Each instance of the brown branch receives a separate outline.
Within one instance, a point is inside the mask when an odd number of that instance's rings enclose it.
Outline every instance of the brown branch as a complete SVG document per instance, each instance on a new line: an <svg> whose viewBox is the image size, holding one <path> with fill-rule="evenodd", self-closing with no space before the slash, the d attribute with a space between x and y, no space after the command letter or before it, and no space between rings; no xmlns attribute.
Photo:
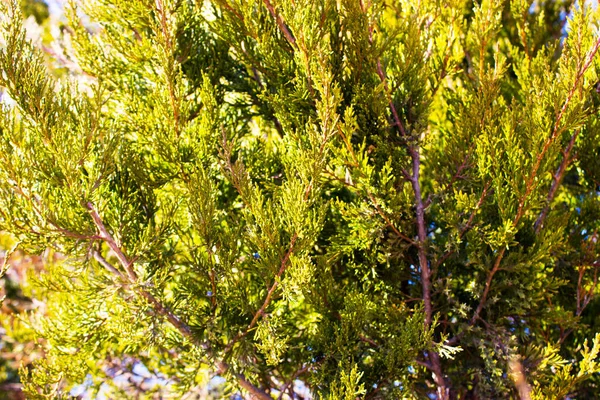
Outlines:
<svg viewBox="0 0 600 400"><path fill-rule="evenodd" d="M69 59L63 54L56 51L51 47L46 46L42 45L41 48L42 51L51 57L64 67L74 74L82 74L88 77L94 77L83 70L80 65L73 61L74 60Z"/></svg>
<svg viewBox="0 0 600 400"><path fill-rule="evenodd" d="M432 368L431 364L429 362L425 361L423 361L416 359L415 362L419 365L429 370L433 369Z"/></svg>
<svg viewBox="0 0 600 400"><path fill-rule="evenodd" d="M88 209L97 228L103 240L107 243L109 247L115 254L120 263L127 273L127 277L131 284L137 285L136 292L147 300L159 314L163 315L168 321L188 339L193 343L200 347L207 349L209 345L199 342L194 336L189 326L180 319L149 292L140 287L137 275L133 269L133 264L128 259L106 228L98 213L90 202L88 204ZM94 251L94 257L106 268L111 271L114 269L119 277L124 277L121 273L109 264L98 252Z"/></svg>
<svg viewBox="0 0 600 400"><path fill-rule="evenodd" d="M363 398L366 400L373 399L381 390L382 384L381 386L381 382L379 382L379 384L370 392Z"/></svg>
<svg viewBox="0 0 600 400"><path fill-rule="evenodd" d="M269 117L273 123L280 137L283 138L285 134L283 127L281 123L274 113L275 112L269 111L270 116ZM251 69L252 69L253 77L258 86L261 91L264 90L264 86L258 72L256 65L253 65ZM252 99L252 103L258 107L262 106L261 102L258 97L255 93L251 92L250 95Z"/></svg>
<svg viewBox="0 0 600 400"><path fill-rule="evenodd" d="M600 265L598 260L591 262L583 260L582 264L578 266L578 279L576 293L576 310L575 315L579 317L587 306L594 296L594 291L597 286L598 276L598 269ZM589 289L585 290L583 283L583 279L587 269L586 267L593 267L594 271L592 282ZM588 240L588 246L582 245L584 252L585 250L588 254L593 251L594 243L597 241L598 233L594 232Z"/></svg>
<svg viewBox="0 0 600 400"><path fill-rule="evenodd" d="M84 235L70 231L60 226L54 221L43 213L41 208L44 206L40 199L27 195L19 183L12 188L22 197L31 204L32 208L37 215L41 222L45 222L53 227L53 231L59 232L61 235L78 240L93 240L102 239L102 237L95 235ZM17 182L19 182L12 176L10 177ZM32 231L32 233L39 234L38 232Z"/></svg>
<svg viewBox="0 0 600 400"><path fill-rule="evenodd" d="M584 65L579 70L572 88L569 92L567 98L564 103L557 118L556 122L554 126L554 132L558 132L558 128L562 118L564 115L572 98L576 91L580 80L582 79L586 71L589 69L600 46L600 38L598 38L592 47L589 53L586 61Z"/></svg>
<svg viewBox="0 0 600 400"><path fill-rule="evenodd" d="M22 392L23 387L21 383L4 383L0 384L0 392L6 393L11 392L15 392L18 394L15 394L15 399L20 398L16 396L22 395L21 391Z"/></svg>
<svg viewBox="0 0 600 400"><path fill-rule="evenodd" d="M485 285L484 290L479 303L469 323L470 325L474 325L480 314L484 306L491 287L491 284L494 276L498 271L500 267L501 262L506 250L506 247L503 247L496 258L495 262L492 269L488 274Z"/></svg>
<svg viewBox="0 0 600 400"><path fill-rule="evenodd" d="M421 275L421 283L423 291L423 295L425 318L425 330L430 327L433 317L433 310L431 296L431 279L429 265L425 248L427 237L425 214L425 209L421 191L420 178L420 168L421 164L419 146L409 143L407 149L412 161L412 175L408 177L413 189L415 201L416 215L416 222L418 237L418 256ZM449 391L442 373L441 362L437 353L432 350L429 355L439 400L445 400L449 398ZM410 139L409 135L401 121L391 96L386 80L380 60L378 58L377 63L377 73L381 80L384 86L390 108L392 112L393 119L403 138Z"/></svg>
<svg viewBox="0 0 600 400"><path fill-rule="evenodd" d="M432 321L432 307L431 298L430 275L429 266L425 249L425 245L427 238L426 226L423 201L421 195L421 189L419 180L420 170L420 160L417 148L412 150L417 154L412 158L413 168L412 184L416 203L416 218L417 230L419 241L418 254L423 290L423 295L425 314L425 324L428 328Z"/></svg>
<svg viewBox="0 0 600 400"><path fill-rule="evenodd" d="M287 265L295 246L298 236L298 231L292 235L288 249L283 258L278 272L274 278L273 282L262 305L254 315L250 323L243 332L238 333L224 348L223 353L226 355L240 339L244 338L254 327L262 316L272 300L273 295L279 284L281 278L287 268ZM230 160L231 156L229 150L227 150L225 132L223 132L223 148L226 150L224 155L227 161L229 170L231 171L232 183L242 198L243 199L241 187L235 180L235 174ZM311 180L305 189L303 197L303 202L307 201L313 188L313 181ZM327 142L331 136L326 134L319 150L319 157L322 156ZM246 204L252 212L250 204L246 203Z"/></svg>
<svg viewBox="0 0 600 400"><path fill-rule="evenodd" d="M289 248L282 260L280 268L273 283L273 284L269 290L261 308L256 312L250 324L247 329L248 330L252 329L256 324L258 320L264 313L264 312L270 303L273 294L278 286L280 278L281 278L287 267L288 262L298 237L297 232L291 237Z"/></svg>
<svg viewBox="0 0 600 400"><path fill-rule="evenodd" d="M369 198L373 204L378 214L383 218L386 223L394 232L398 237L409 243L414 246L419 247L419 243L416 242L405 235L399 231L386 214L385 214L372 194L367 189L367 194Z"/></svg>
<svg viewBox="0 0 600 400"><path fill-rule="evenodd" d="M576 315L579 315L582 309L581 305L582 301L582 287L583 277L585 274L585 266L581 264L578 268L578 278L576 294Z"/></svg>
<svg viewBox="0 0 600 400"><path fill-rule="evenodd" d="M456 182L460 179L464 179L466 177L463 175L461 175L463 171L471 167L473 165L468 163L473 153L475 146L475 141L468 147L467 151L465 151L464 158L461 164L457 167L456 171L447 183L445 188L444 188L442 193L448 193L452 191Z"/></svg>
<svg viewBox="0 0 600 400"><path fill-rule="evenodd" d="M370 345L371 347L375 348L379 348L380 346L374 340L363 335L359 335L359 340Z"/></svg>
<svg viewBox="0 0 600 400"><path fill-rule="evenodd" d="M562 161L553 177L553 181L546 200L547 204L546 205L534 223L535 233L539 234L544 225L544 222L550 210L551 204L561 183L565 173L569 165L572 160L571 153L580 130L578 129L573 134L567 146L563 152L563 157Z"/></svg>
<svg viewBox="0 0 600 400"><path fill-rule="evenodd" d="M437 83L432 89L431 98L430 102L432 102L442 83L442 80L447 76L448 63L451 55L452 41L452 33L454 33L453 27L456 17L451 20L449 25L450 31L444 52L444 57L441 68Z"/></svg>
<svg viewBox="0 0 600 400"><path fill-rule="evenodd" d="M592 281L593 283L588 290L584 301L583 307L581 311L580 315L590 302L594 296L595 292L595 288L597 287L598 281L598 266L594 264L594 276Z"/></svg>
<svg viewBox="0 0 600 400"><path fill-rule="evenodd" d="M217 0L217 3L221 5L227 9L227 10L233 14L243 23L245 22L244 19L243 15L241 14L230 5L229 4L226 0Z"/></svg>
<svg viewBox="0 0 600 400"><path fill-rule="evenodd" d="M263 0L264 3L272 17L274 18L280 30L292 47L294 49L297 47L295 39L285 24L282 17L278 14L269 0Z"/></svg>
<svg viewBox="0 0 600 400"><path fill-rule="evenodd" d="M383 218L389 228L390 227L399 238L416 247L418 247L419 244L404 234L400 232L398 228L394 225L390 219L386 214L381 208L378 203L376 199L368 189L369 188L365 188L366 193L375 208L376 212ZM347 186L354 188L356 188L355 185L347 181L336 176L334 172L325 169L324 173L328 175Z"/></svg>
<svg viewBox="0 0 600 400"><path fill-rule="evenodd" d="M95 209L92 203L88 203L87 207L94 222L99 232L100 237L107 243L109 247L115 254L120 263L126 271L129 278L132 282L137 282L137 275L134 270L131 263L121 249L119 245L108 231L102 221L98 213Z"/></svg>
<svg viewBox="0 0 600 400"><path fill-rule="evenodd" d="M231 373L237 380L240 386L246 390L250 393L252 399L265 400L272 400L272 397L263 391L258 388L250 382L247 379L243 374L237 373ZM228 372L230 368L228 364L222 361L218 361L216 364L218 374L222 375Z"/></svg>
<svg viewBox="0 0 600 400"><path fill-rule="evenodd" d="M378 58L377 61L377 73L384 86L385 91L387 96L389 105L392 112L393 118L396 125L400 131L402 136L406 138L408 136L403 124L402 124L391 96L388 86L385 74L382 67L381 62Z"/></svg>
<svg viewBox="0 0 600 400"><path fill-rule="evenodd" d="M551 146L563 130L560 126L561 121L575 92L576 92L579 82L591 64L600 46L600 37L590 51L586 62L577 73L575 81L566 98L557 118L551 135L546 141L542 150L538 155L527 183L525 195L523 197L520 202L514 224L515 227L524 213L524 207L526 199L533 189L534 180L536 179L538 170L545 155Z"/></svg>
<svg viewBox="0 0 600 400"><path fill-rule="evenodd" d="M103 257L101 255L98 251L94 250L93 249L92 254L93 256L100 265L101 265L107 270L114 275L118 276L119 278L123 278L123 277L122 273L118 270Z"/></svg>
<svg viewBox="0 0 600 400"><path fill-rule="evenodd" d="M531 400L531 387L528 383L526 378L525 371L523 365L518 356L513 356L509 361L509 369L510 375L513 380L516 387L518 391L520 400Z"/></svg>
<svg viewBox="0 0 600 400"><path fill-rule="evenodd" d="M198 340L193 333L191 327L184 322L169 309L164 305L153 295L142 287L133 268L133 263L129 261L127 257L120 248L115 240L108 231L98 213L92 203L88 203L87 207L101 237L115 254L120 263L127 273L127 278L134 288L136 293L142 297L150 304L156 312L166 318L168 322L193 344L205 350L210 357L214 359L215 365L219 374L223 374L227 373L230 367L227 363L217 360L209 344ZM246 377L238 373L231 374L236 378L239 385L250 393L253 398L264 400L271 400L270 396L247 380ZM126 277L111 265L98 253L94 251L94 257L106 268L120 277Z"/></svg>
<svg viewBox="0 0 600 400"><path fill-rule="evenodd" d="M208 256L210 261L210 269L209 276L211 284L212 294L210 297L211 305L213 309L213 314L216 309L217 305L217 293L216 276L214 262L214 255L212 251L212 249L211 248L208 252Z"/></svg>

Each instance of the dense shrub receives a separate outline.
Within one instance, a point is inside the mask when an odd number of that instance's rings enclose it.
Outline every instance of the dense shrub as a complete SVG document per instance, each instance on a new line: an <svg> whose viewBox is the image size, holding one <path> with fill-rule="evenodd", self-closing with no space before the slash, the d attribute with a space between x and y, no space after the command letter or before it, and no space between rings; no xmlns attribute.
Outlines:
<svg viewBox="0 0 600 400"><path fill-rule="evenodd" d="M33 295L46 303L46 314L29 318L46 356L21 373L26 394L32 398L65 398L81 389L124 396L111 369L139 362L160 384L139 391L151 397L154 390L187 393L218 375L228 380L221 397L238 392L258 399L295 398L308 391L322 399L389 398L562 398L573 393L588 399L598 392L598 291L600 200L598 10L570 1L526 1L259 0L87 0L68 9L69 22L62 29L66 75L57 81L48 71L40 51L26 39L16 3L5 6L0 53L0 81L6 101L0 118L0 229L11 233L25 252L63 255L37 275Z"/></svg>

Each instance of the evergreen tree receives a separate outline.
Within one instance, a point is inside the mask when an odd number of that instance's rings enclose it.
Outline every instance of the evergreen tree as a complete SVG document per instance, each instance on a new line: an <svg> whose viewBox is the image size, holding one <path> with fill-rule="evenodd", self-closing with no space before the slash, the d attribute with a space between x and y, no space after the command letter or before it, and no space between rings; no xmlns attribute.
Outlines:
<svg viewBox="0 0 600 400"><path fill-rule="evenodd" d="M67 398L84 385L89 392L113 390L109 397L126 397L110 370L139 362L162 384L146 392L190 393L218 374L227 381L223 397L238 392L257 399L296 398L306 389L321 399L390 398L487 398L558 399L574 394L589 399L600 391L598 271L600 264L600 55L600 10L574 1L292 0L88 0L68 6L68 23L62 29L69 71L59 78L49 72L41 53L26 37L16 1L1 6L0 83L7 99L0 115L0 229L11 233L25 252L45 254L48 261L30 294L46 303L45 315L26 315L46 356L20 372L28 398Z"/></svg>

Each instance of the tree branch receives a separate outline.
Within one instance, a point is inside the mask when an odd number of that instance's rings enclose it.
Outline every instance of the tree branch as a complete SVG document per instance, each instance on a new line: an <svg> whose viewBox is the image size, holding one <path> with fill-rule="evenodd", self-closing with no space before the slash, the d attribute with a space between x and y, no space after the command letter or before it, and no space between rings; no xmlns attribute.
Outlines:
<svg viewBox="0 0 600 400"><path fill-rule="evenodd" d="M297 378L311 369L322 363L324 359L322 359L313 364L308 364L301 368L296 371L288 382L286 382L280 390L280 395L279 395L277 400L281 400L282 399L285 392L293 383Z"/></svg>
<svg viewBox="0 0 600 400"><path fill-rule="evenodd" d="M293 49L297 48L295 39L285 24L282 17L276 12L273 6L269 0L263 0L266 7L271 15L275 20L280 30L292 47Z"/></svg>
<svg viewBox="0 0 600 400"><path fill-rule="evenodd" d="M132 282L137 282L138 277L133 268L132 265L123 252L118 244L106 228L98 213L95 209L92 203L87 203L87 207L94 222L99 232L99 237L107 243L109 247L115 254L120 263L126 271L129 278Z"/></svg>
<svg viewBox="0 0 600 400"><path fill-rule="evenodd" d="M481 206L488 193L490 182L488 182L484 187L483 191L475 207L471 213L467 222L464 226L459 233L458 239L461 240L468 230L472 228L472 223L475 216L477 212ZM455 250L451 250L443 254L435 263L433 267L433 271L435 272L441 264L453 254L457 251Z"/></svg>
<svg viewBox="0 0 600 400"><path fill-rule="evenodd" d="M214 361L218 374L225 374L231 367L223 361L217 360L209 344L198 340L193 333L191 327L184 322L169 309L165 306L153 295L142 287L133 268L133 263L129 261L127 257L110 234L92 203L88 203L87 207L101 237L115 254L120 263L127 273L127 278L134 288L135 292L146 300L153 308L158 313L168 320L171 325L193 344L205 350ZM270 396L247 380L242 374L235 373L231 374L236 378L239 385L250 393L253 398L264 400L271 400ZM93 253L95 259L108 270L120 277L125 277L116 268L109 263L95 250Z"/></svg>
<svg viewBox="0 0 600 400"><path fill-rule="evenodd" d="M419 148L417 144L408 143L407 147L412 163L412 175L408 177L414 191L416 214L416 222L418 237L418 256L421 275L425 316L425 330L430 327L433 317L433 310L431 296L431 280L429 263L425 249L427 237L425 214L425 209L421 191L420 178L420 168L421 164ZM440 356L435 352L430 351L429 356L432 367L433 375L437 388L438 398L441 400L448 400L449 392L442 372ZM390 94L385 75L379 58L377 61L377 73L383 83L394 122L400 132L402 137L408 140L410 138L399 116Z"/></svg>
<svg viewBox="0 0 600 400"><path fill-rule="evenodd" d="M169 58L173 58L174 63L173 51L173 40L169 31L166 10L162 0L156 0L156 9L160 16L160 26L164 41L164 51ZM175 91L173 76L172 77L174 65L169 65L169 69L165 69L170 101L173 113L175 131L178 137L180 133L180 106Z"/></svg>
<svg viewBox="0 0 600 400"><path fill-rule="evenodd" d="M420 244L411 239L407 236L400 232L381 208L375 198L368 189L366 191L369 198L373 204L378 214L383 218L386 223L394 232L398 237L411 244L417 247Z"/></svg>
<svg viewBox="0 0 600 400"><path fill-rule="evenodd" d="M578 129L573 134L567 146L563 152L563 157L562 161L553 177L553 181L546 200L547 204L546 205L534 223L535 233L539 234L544 225L544 222L550 210L551 204L561 183L565 173L571 161L572 161L571 152L573 148L580 130Z"/></svg>
<svg viewBox="0 0 600 400"><path fill-rule="evenodd" d="M591 65L596 54L600 46L600 37L591 48L585 63L578 72L573 86L568 93L564 103L557 117L552 133L546 141L541 151L538 155L526 184L525 192L520 200L515 218L513 222L513 227L517 227L519 222L526 210L525 205L527 200L533 189L537 174L543 159L551 146L563 130L560 127L560 123L577 88L580 81L587 70ZM499 270L500 264L507 248L503 247L500 251L496 259L493 267L490 271L486 280L484 291L474 314L470 321L470 325L474 324L478 318L486 302L494 275Z"/></svg>
<svg viewBox="0 0 600 400"><path fill-rule="evenodd" d="M96 261L112 274L118 276L119 278L123 278L123 277L122 273L118 270L103 257L101 255L97 250L93 250L92 255Z"/></svg>

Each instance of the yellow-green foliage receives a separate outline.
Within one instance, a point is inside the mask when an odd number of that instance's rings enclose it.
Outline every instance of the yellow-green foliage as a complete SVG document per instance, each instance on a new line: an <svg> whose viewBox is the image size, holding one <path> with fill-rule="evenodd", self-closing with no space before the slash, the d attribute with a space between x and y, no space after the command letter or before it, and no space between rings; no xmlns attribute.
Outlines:
<svg viewBox="0 0 600 400"><path fill-rule="evenodd" d="M294 392L308 391L322 399L388 398L513 398L590 397L598 392L598 274L600 266L600 61L599 10L574 1L298 0L85 0L69 4L58 41L64 46L60 80L47 69L46 57L26 38L18 3L1 4L0 55L0 229L13 234L23 251L47 254L45 270L32 275L28 294L46 305L37 312L21 315L45 356L21 371L25 392L32 398L65 398L81 390L110 397L193 395L216 374L227 380L218 396L243 393L258 399L294 398ZM146 367L151 378L139 384L139 365ZM116 376L135 376L128 384Z"/></svg>

